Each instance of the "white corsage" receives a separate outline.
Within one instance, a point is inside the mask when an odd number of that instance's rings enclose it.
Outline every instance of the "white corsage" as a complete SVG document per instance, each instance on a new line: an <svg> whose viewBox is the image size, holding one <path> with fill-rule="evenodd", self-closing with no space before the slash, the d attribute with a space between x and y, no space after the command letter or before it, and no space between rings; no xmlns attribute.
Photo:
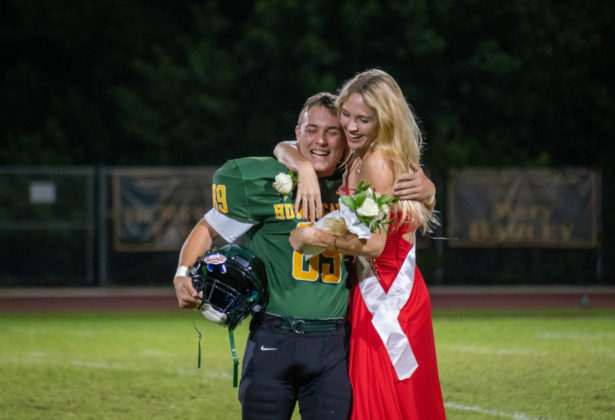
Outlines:
<svg viewBox="0 0 615 420"><path fill-rule="evenodd" d="M278 173L275 177L273 184L274 189L283 196L285 202L288 196L292 191L296 184L297 180L297 175L292 171L290 169L288 173Z"/></svg>
<svg viewBox="0 0 615 420"><path fill-rule="evenodd" d="M366 236L360 236L358 232L355 232L349 227L350 232L357 234L357 236L366 238L370 237L372 232L382 229L388 224L387 219L389 210L388 204L392 202L397 202L399 198L378 193L372 190L370 184L365 184L361 179L353 195L343 196L340 199L340 209L344 206L348 209L347 213L349 220L345 217L346 222L351 221L353 226L364 226L359 230L363 231L367 230Z"/></svg>
<svg viewBox="0 0 615 420"><path fill-rule="evenodd" d="M372 190L370 184L366 184L361 179L353 195L342 196L339 201L340 210L333 211L325 216L314 224L314 227L334 233L336 235L341 236L347 233L354 233L358 238L365 239L371 237L371 234L377 230L386 229L386 225L390 223L387 219L388 218L389 208L388 204L392 202L397 202L399 198L378 193ZM304 257L308 259L323 252L323 248L307 244L304 248Z"/></svg>

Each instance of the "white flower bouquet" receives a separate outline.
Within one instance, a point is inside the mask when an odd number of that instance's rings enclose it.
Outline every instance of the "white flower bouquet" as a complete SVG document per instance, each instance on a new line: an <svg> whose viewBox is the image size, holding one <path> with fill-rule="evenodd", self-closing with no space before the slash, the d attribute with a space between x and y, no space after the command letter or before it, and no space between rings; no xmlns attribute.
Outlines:
<svg viewBox="0 0 615 420"><path fill-rule="evenodd" d="M320 229L329 231L339 236L349 233L355 234L358 238L365 239L369 238L375 230L385 229L388 223L389 203L397 202L399 198L378 193L371 189L371 185L361 180L356 189L352 195L342 196L339 201L340 210L333 211L316 222L313 226ZM304 248L304 257L308 259L325 251L322 247L307 244Z"/></svg>

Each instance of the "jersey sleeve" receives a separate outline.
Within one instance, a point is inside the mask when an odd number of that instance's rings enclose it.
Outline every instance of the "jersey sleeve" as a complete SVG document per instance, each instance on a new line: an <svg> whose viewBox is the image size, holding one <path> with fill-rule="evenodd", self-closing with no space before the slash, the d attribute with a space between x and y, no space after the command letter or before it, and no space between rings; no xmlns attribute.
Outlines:
<svg viewBox="0 0 615 420"><path fill-rule="evenodd" d="M214 173L212 184L212 200L214 209L224 215L236 220L243 222L254 222L251 215L248 191L246 191L246 184L242 176L240 169L234 160L227 162Z"/></svg>
<svg viewBox="0 0 615 420"><path fill-rule="evenodd" d="M248 191L246 191L246 184L239 168L235 161L232 160L227 162L214 173L212 184L212 197L213 209L208 212L205 217L209 224L228 242L233 242L240 236L246 232L256 223L251 214Z"/></svg>
<svg viewBox="0 0 615 420"><path fill-rule="evenodd" d="M210 209L205 215L204 217L207 221L219 235L223 237L226 242L233 243L241 236L251 229L254 224L249 222L242 222L226 216L215 209Z"/></svg>

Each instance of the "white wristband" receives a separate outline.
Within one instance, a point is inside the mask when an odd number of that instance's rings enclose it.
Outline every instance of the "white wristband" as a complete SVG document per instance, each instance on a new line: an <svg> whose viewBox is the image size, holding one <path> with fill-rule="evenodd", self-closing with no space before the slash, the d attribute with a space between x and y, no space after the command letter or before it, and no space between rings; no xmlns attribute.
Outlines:
<svg viewBox="0 0 615 420"><path fill-rule="evenodd" d="M175 274L175 277L184 276L188 276L189 271L188 267L184 266L179 266Z"/></svg>

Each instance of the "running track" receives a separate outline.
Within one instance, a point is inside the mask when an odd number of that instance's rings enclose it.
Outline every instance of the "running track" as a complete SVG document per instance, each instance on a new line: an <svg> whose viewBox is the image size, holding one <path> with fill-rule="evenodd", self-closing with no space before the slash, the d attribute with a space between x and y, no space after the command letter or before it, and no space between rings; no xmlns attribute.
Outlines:
<svg viewBox="0 0 615 420"><path fill-rule="evenodd" d="M0 288L0 312L9 313L38 312L114 311L174 311L179 310L173 289L169 288L130 288L22 289ZM580 307L599 308L615 308L615 287L441 287L431 286L430 291L433 309L498 308L576 308Z"/></svg>

